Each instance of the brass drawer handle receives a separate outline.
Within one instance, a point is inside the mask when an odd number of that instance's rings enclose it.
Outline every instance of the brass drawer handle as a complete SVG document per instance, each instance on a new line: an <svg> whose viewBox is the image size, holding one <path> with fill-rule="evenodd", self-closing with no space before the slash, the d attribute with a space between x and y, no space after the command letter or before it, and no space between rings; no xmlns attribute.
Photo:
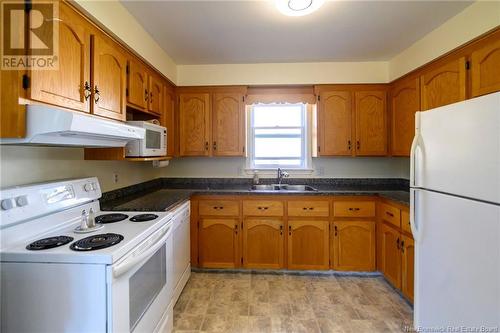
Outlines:
<svg viewBox="0 0 500 333"><path fill-rule="evenodd" d="M291 236L292 232L292 228L289 224L289 229L288 227L289 231L289 235Z"/></svg>
<svg viewBox="0 0 500 333"><path fill-rule="evenodd" d="M390 212L387 211L385 212L386 214L387 215L391 217L394 217L394 214Z"/></svg>
<svg viewBox="0 0 500 333"><path fill-rule="evenodd" d="M266 210L270 207L263 207L259 206L258 209L261 210Z"/></svg>
<svg viewBox="0 0 500 333"><path fill-rule="evenodd" d="M314 210L314 207L303 207L303 210Z"/></svg>
<svg viewBox="0 0 500 333"><path fill-rule="evenodd" d="M283 225L280 225L280 235L283 235Z"/></svg>
<svg viewBox="0 0 500 333"><path fill-rule="evenodd" d="M213 206L213 209L217 210L221 210L225 207L221 206Z"/></svg>
<svg viewBox="0 0 500 333"><path fill-rule="evenodd" d="M361 209L357 207L352 208L354 207L351 207L347 210L352 211L358 211Z"/></svg>

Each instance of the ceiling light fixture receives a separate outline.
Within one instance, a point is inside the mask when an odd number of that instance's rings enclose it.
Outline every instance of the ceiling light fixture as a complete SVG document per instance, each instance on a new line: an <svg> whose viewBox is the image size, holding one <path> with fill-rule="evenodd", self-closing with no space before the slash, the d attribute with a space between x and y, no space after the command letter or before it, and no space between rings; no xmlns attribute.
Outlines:
<svg viewBox="0 0 500 333"><path fill-rule="evenodd" d="M302 16L307 15L315 11L321 7L326 0L275 0L276 6L279 11L283 14L289 16Z"/></svg>

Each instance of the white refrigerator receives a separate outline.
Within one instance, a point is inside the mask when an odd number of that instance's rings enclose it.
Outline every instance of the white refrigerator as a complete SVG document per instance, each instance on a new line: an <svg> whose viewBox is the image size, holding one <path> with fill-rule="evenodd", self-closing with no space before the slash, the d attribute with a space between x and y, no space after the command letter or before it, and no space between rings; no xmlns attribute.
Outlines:
<svg viewBox="0 0 500 333"><path fill-rule="evenodd" d="M414 326L418 331L499 332L500 326L500 93L495 93L423 112L416 112L416 132L411 151L410 200L410 220L415 242L415 271ZM468 330L449 330L454 329L472 329Z"/></svg>

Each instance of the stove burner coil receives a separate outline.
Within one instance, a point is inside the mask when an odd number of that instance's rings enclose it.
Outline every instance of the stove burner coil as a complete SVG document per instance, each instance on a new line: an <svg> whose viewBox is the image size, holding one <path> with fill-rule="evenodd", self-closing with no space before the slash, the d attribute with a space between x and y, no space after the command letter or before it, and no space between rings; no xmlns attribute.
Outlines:
<svg viewBox="0 0 500 333"><path fill-rule="evenodd" d="M130 217L130 221L135 222L141 222L150 221L155 219L158 218L158 215L154 214L138 214L140 215L136 215L131 218Z"/></svg>
<svg viewBox="0 0 500 333"><path fill-rule="evenodd" d="M55 237L50 237L38 240L27 245L26 248L28 250L42 250L49 249L61 246L73 241L74 238L66 236L53 236Z"/></svg>
<svg viewBox="0 0 500 333"><path fill-rule="evenodd" d="M79 240L71 244L70 248L75 251L89 251L101 249L109 247L117 244L125 238L121 235L112 233L107 233L105 234L100 234L87 237Z"/></svg>
<svg viewBox="0 0 500 333"><path fill-rule="evenodd" d="M124 220L128 218L128 215L120 213L112 213L108 214L100 215L95 218L95 222L98 223L102 224L113 223L118 222Z"/></svg>

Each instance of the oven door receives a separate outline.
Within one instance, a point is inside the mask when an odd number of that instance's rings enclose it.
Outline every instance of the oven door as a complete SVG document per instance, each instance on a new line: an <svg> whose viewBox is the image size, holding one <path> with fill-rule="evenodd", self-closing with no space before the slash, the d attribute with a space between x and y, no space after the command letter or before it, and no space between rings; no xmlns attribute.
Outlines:
<svg viewBox="0 0 500 333"><path fill-rule="evenodd" d="M170 275L172 269L171 258L172 248L171 225L166 225L156 232L118 262L108 268L111 279L109 313L112 317L107 321L110 325L109 332L153 332L168 309L171 295L172 284Z"/></svg>

